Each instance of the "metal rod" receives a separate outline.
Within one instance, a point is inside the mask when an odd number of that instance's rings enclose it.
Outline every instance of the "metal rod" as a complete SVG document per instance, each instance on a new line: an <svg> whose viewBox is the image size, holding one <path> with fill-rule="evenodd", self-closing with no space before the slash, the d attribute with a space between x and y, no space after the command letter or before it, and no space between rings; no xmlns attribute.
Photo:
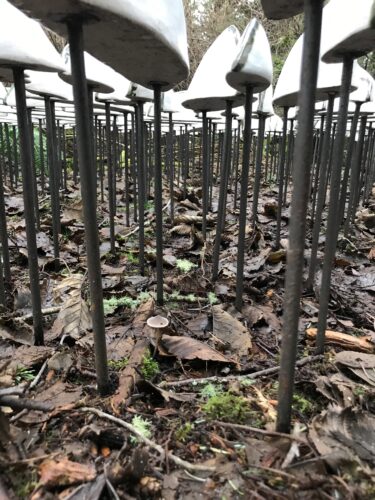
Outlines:
<svg viewBox="0 0 375 500"><path fill-rule="evenodd" d="M285 178L284 180L285 170L286 144L287 137L288 113L288 107L283 107L283 127L280 158L279 162L278 177L279 188L278 193L277 219L276 239L275 243L275 247L279 248L280 244L281 234L281 217L282 213L283 193Z"/></svg>
<svg viewBox="0 0 375 500"><path fill-rule="evenodd" d="M305 26L305 35L303 48L300 91L298 101L299 111L299 123L294 152L294 163L298 169L298 175L294 175L294 183L291 206L291 216L289 228L289 241L285 287L284 311L278 394L277 431L289 433L291 425L291 415L297 347L298 329L304 260L306 217L309 196L308 195L311 164L313 149L314 103L318 71L323 0L305 0L304 4Z"/></svg>
<svg viewBox="0 0 375 500"><path fill-rule="evenodd" d="M240 312L243 304L243 292L244 286L243 279L245 242L247 211L248 181L249 182L250 155L251 141L251 122L252 112L253 88L251 85L247 85L245 91L245 112L244 121L243 144L243 152L242 163L240 196L238 240L237 266L236 285L236 293L235 306Z"/></svg>
<svg viewBox="0 0 375 500"><path fill-rule="evenodd" d="M36 345L44 345L43 324L43 318L41 310L41 301L39 279L39 272L37 248L36 242L35 211L33 191L29 186L33 186L33 177L30 130L26 105L26 95L24 77L24 70L21 68L14 68L13 71L19 133L22 177L23 185L24 214L26 225L29 275L33 318L34 341Z"/></svg>
<svg viewBox="0 0 375 500"><path fill-rule="evenodd" d="M323 353L324 349L326 325L327 321L328 305L330 294L331 274L332 266L336 248L339 226L339 206L340 186L341 168L343 160L349 95L352 76L353 64L353 58L348 55L344 57L343 66L342 82L340 92L340 103L337 126L337 132L334 144L331 179L330 186L330 194L325 247L320 293L318 323L318 328L316 342L316 352Z"/></svg>
<svg viewBox="0 0 375 500"><path fill-rule="evenodd" d="M214 281L218 278L219 266L220 249L222 234L225 228L226 206L226 200L228 183L231 161L230 153L231 149L232 125L232 108L233 104L232 101L226 101L225 118L225 137L224 142L220 184L219 201L217 216L217 223L213 254L213 259L212 278Z"/></svg>
<svg viewBox="0 0 375 500"><path fill-rule="evenodd" d="M306 285L307 289L312 289L314 281L317 262L317 255L319 243L319 237L321 226L322 216L326 195L326 187L328 172L328 168L332 123L335 95L334 93L330 93L328 97L328 105L325 123L325 130L323 138L321 165L319 171L320 172L318 184L317 202L312 233L312 243L308 279Z"/></svg>
<svg viewBox="0 0 375 500"><path fill-rule="evenodd" d="M78 156L84 219L88 274L90 288L91 310L93 325L95 352L95 359L98 389L99 393L103 395L108 394L109 386L106 345L100 260L98 232L96 214L96 186L92 180L95 175L95 164L93 154L93 144L90 123L89 98L85 74L83 35L82 25L80 19L73 19L68 22L68 27L73 83L73 89L76 117Z"/></svg>
<svg viewBox="0 0 375 500"><path fill-rule="evenodd" d="M209 145L208 128L208 124L207 111L202 111L202 182L202 236L204 241L206 239L207 225L207 219L209 196Z"/></svg>
<svg viewBox="0 0 375 500"><path fill-rule="evenodd" d="M163 217L162 182L162 172L161 149L161 85L154 83L153 85L154 97L154 146L155 168L155 207L156 229L156 260L157 282L157 303L159 306L163 305Z"/></svg>
<svg viewBox="0 0 375 500"><path fill-rule="evenodd" d="M114 179L115 175L113 171L112 145L111 134L111 117L110 104L107 100L105 103L106 131L106 146L107 164L108 186L108 193L109 197L108 201L109 205L109 217L110 239L110 246L112 255L114 256L116 252L115 243L115 227L114 216L115 218L114 207L115 202L114 197L115 197L114 188Z"/></svg>
<svg viewBox="0 0 375 500"><path fill-rule="evenodd" d="M252 223L254 229L257 221L257 215L258 203L260 188L261 176L262 160L263 152L264 136L266 115L259 113L258 114L259 125L258 134L257 155L256 160L255 177L253 191L252 217Z"/></svg>

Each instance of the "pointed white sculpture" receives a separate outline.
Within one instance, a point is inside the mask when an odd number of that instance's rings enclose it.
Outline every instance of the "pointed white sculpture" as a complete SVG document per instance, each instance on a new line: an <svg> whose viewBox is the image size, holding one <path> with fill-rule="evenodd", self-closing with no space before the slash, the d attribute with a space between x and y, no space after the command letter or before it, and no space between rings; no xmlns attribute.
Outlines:
<svg viewBox="0 0 375 500"><path fill-rule="evenodd" d="M237 46L240 36L238 29L234 26L229 26L220 34L209 48L203 57L195 73L188 89L186 99L182 104L187 108L197 111L216 111L224 109L227 100L233 101L233 106L243 103L243 96L238 94L226 81L226 74L230 69L237 50Z"/></svg>
<svg viewBox="0 0 375 500"><path fill-rule="evenodd" d="M43 96L49 96L56 99L65 100L72 102L73 100L72 87L61 79L57 73L50 73L38 71L26 70L25 75L29 81L26 85L26 89L35 94Z"/></svg>
<svg viewBox="0 0 375 500"><path fill-rule="evenodd" d="M230 70L226 75L226 79L229 84L239 92L243 92L247 85L251 85L254 93L261 92L265 90L272 83L273 66L270 46L264 29L257 19L252 19L244 31L239 41L237 51Z"/></svg>
<svg viewBox="0 0 375 500"><path fill-rule="evenodd" d="M59 54L48 39L39 23L31 19L17 9L6 0L0 0L0 66L30 68L42 71L59 71L63 69L63 63Z"/></svg>
<svg viewBox="0 0 375 500"><path fill-rule="evenodd" d="M375 6L373 0L330 0L324 10L328 13L332 22L328 30L323 32L322 47L321 53L323 61L331 63L342 61L344 54L350 54L353 58L357 58L375 49Z"/></svg>
<svg viewBox="0 0 375 500"><path fill-rule="evenodd" d="M273 101L275 105L291 107L297 105L299 91L300 89L300 79L303 43L303 35L301 35L291 50L285 62L275 88ZM326 100L328 93L338 93L341 87L342 63L332 64L326 64L320 60L318 71L318 77L315 101ZM353 72L352 85L352 91L358 86L355 72ZM326 18L324 8L323 15L323 25Z"/></svg>
<svg viewBox="0 0 375 500"><path fill-rule="evenodd" d="M94 91L104 93L110 93L115 90L111 84L111 78L113 75L113 70L108 66L97 59L87 52L84 52L85 70L87 83ZM63 48L62 57L65 65L63 70L60 74L61 79L70 84L72 84L72 79L69 43Z"/></svg>
<svg viewBox="0 0 375 500"><path fill-rule="evenodd" d="M47 26L65 36L66 32L66 18L75 14L84 20L85 49L96 57L110 66L130 80L147 87L153 82L163 83L164 90L168 90L187 77L189 68L185 19L182 0L63 0L55 1L33 0L12 0L17 6L28 11L37 18L42 20Z"/></svg>

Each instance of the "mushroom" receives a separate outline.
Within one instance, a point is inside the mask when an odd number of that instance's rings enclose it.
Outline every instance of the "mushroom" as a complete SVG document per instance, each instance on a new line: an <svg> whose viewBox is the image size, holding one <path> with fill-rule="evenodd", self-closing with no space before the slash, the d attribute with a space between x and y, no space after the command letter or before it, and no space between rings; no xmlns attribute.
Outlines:
<svg viewBox="0 0 375 500"><path fill-rule="evenodd" d="M169 321L167 318L160 315L150 317L147 321L147 325L150 329L150 337L154 344L154 355L159 345L159 343L162 337L163 330L169 325Z"/></svg>

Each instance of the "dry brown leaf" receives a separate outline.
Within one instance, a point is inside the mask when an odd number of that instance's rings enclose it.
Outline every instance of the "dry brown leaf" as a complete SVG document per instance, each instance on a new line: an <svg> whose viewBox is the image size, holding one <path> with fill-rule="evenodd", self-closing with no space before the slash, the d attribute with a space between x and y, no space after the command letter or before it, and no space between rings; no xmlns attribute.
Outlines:
<svg viewBox="0 0 375 500"><path fill-rule="evenodd" d="M190 235L191 231L192 231L192 227L186 224L179 224L181 225L174 226L170 231L171 234L186 235Z"/></svg>
<svg viewBox="0 0 375 500"><path fill-rule="evenodd" d="M375 416L365 411L355 409L351 407L343 409L336 406L330 406L327 411L314 418L312 425L309 430L309 435L319 452L333 467L337 466L341 461L352 461L357 462L357 457L375 464Z"/></svg>
<svg viewBox="0 0 375 500"><path fill-rule="evenodd" d="M65 457L60 460L47 460L41 463L39 467L40 481L41 484L47 487L67 486L78 483L91 481L95 479L96 475L96 471L94 466L90 465L81 464L77 462L72 462Z"/></svg>
<svg viewBox="0 0 375 500"><path fill-rule="evenodd" d="M272 264L276 264L280 262L281 261L285 260L286 256L286 252L287 253L285 249L279 249L279 250L272 252L270 252L267 258L267 262L268 262Z"/></svg>
<svg viewBox="0 0 375 500"><path fill-rule="evenodd" d="M230 351L239 356L247 356L252 347L251 336L249 331L242 323L227 312L223 310L222 305L216 305L212 307L213 317L213 334L222 341L226 343Z"/></svg>
<svg viewBox="0 0 375 500"><path fill-rule="evenodd" d="M227 363L231 363L234 361L227 358L219 352L211 348L204 343L188 337L182 337L163 335L161 342L162 346L171 354L172 354L178 358L188 360L199 359L205 361L211 361Z"/></svg>
<svg viewBox="0 0 375 500"><path fill-rule="evenodd" d="M370 353L375 352L375 344L371 342L371 338L367 336L360 337L356 337L340 332L326 330L325 335L326 343L337 345L345 349ZM306 334L309 339L315 339L317 334L317 328L310 328L306 330Z"/></svg>
<svg viewBox="0 0 375 500"><path fill-rule="evenodd" d="M375 247L371 248L371 249L368 255L369 256L367 256L370 261L375 261Z"/></svg>

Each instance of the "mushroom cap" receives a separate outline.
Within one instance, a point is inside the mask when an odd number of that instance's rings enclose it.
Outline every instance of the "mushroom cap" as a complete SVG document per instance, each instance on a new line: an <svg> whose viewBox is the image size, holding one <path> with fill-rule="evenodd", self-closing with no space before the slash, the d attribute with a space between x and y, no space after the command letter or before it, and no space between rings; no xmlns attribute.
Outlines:
<svg viewBox="0 0 375 500"><path fill-rule="evenodd" d="M239 93L228 84L226 78L227 73L230 69L238 49L237 45L240 38L240 34L238 29L232 25L227 28L217 37L204 55L193 77L182 104L186 108L192 109L195 111L217 111L225 109L226 105L226 101L232 101L234 107L244 103L244 95Z"/></svg>
<svg viewBox="0 0 375 500"><path fill-rule="evenodd" d="M252 86L254 92L261 92L268 88L272 82L273 70L271 51L265 30L258 20L254 18L249 22L238 43L238 49L233 61L231 67L226 76L227 82L239 92L243 92L248 84Z"/></svg>
<svg viewBox="0 0 375 500"><path fill-rule="evenodd" d="M147 319L147 326L148 326L155 329L161 329L167 327L169 324L169 320L163 316L157 315L158 316L153 316Z"/></svg>
<svg viewBox="0 0 375 500"><path fill-rule="evenodd" d="M348 54L355 58L362 56L374 49L375 43L375 12L373 0L359 0L355 2L351 0L331 0L324 9L329 17L328 30L322 25L322 39L321 50L322 60L327 63L332 63L342 61L343 57Z"/></svg>
<svg viewBox="0 0 375 500"><path fill-rule="evenodd" d="M41 71L59 71L63 69L63 63L60 55L49 40L39 23L31 19L5 0L0 0L0 65L1 67L0 74L4 79L8 79L9 71L4 73L3 68L16 67L33 69Z"/></svg>
<svg viewBox="0 0 375 500"><path fill-rule="evenodd" d="M11 0L14 4L34 17L41 20L48 27L66 37L66 20L71 16L77 16L84 20L85 46L87 51L131 80L152 89L152 82L159 82L163 84L163 90L168 90L188 76L189 66L186 27L183 4L183 0L52 0Z"/></svg>

